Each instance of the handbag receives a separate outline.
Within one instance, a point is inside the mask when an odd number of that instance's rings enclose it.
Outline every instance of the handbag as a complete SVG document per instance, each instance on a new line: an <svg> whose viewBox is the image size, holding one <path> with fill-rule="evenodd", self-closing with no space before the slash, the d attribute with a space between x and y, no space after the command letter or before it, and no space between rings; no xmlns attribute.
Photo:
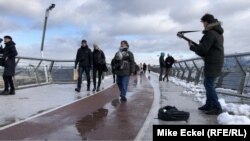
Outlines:
<svg viewBox="0 0 250 141"><path fill-rule="evenodd" d="M77 69L74 69L73 74L73 79L75 82L78 78L78 73Z"/></svg>

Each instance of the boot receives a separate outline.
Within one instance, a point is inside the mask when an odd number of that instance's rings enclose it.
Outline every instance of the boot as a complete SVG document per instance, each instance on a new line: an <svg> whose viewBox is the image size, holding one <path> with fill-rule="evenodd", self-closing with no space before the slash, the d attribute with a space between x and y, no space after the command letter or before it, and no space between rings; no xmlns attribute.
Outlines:
<svg viewBox="0 0 250 141"><path fill-rule="evenodd" d="M10 90L9 95L15 95L15 90Z"/></svg>
<svg viewBox="0 0 250 141"><path fill-rule="evenodd" d="M88 85L87 90L88 91L90 91L90 87Z"/></svg>
<svg viewBox="0 0 250 141"><path fill-rule="evenodd" d="M98 93L100 91L100 87L98 86L96 90Z"/></svg>
<svg viewBox="0 0 250 141"><path fill-rule="evenodd" d="M1 92L0 95L9 95L9 91L7 90L5 90Z"/></svg>
<svg viewBox="0 0 250 141"><path fill-rule="evenodd" d="M96 87L94 87L92 91L94 91L92 92L96 91Z"/></svg>
<svg viewBox="0 0 250 141"><path fill-rule="evenodd" d="M120 102L121 101L122 102L126 102L127 100L128 99L124 96L121 96Z"/></svg>
<svg viewBox="0 0 250 141"><path fill-rule="evenodd" d="M75 90L76 92L80 92L80 88L76 88Z"/></svg>
<svg viewBox="0 0 250 141"><path fill-rule="evenodd" d="M198 108L198 110L205 111L207 111L211 109L210 106L209 106L206 104Z"/></svg>
<svg viewBox="0 0 250 141"><path fill-rule="evenodd" d="M211 109L205 112L207 115L218 115L222 113L223 112L222 109Z"/></svg>

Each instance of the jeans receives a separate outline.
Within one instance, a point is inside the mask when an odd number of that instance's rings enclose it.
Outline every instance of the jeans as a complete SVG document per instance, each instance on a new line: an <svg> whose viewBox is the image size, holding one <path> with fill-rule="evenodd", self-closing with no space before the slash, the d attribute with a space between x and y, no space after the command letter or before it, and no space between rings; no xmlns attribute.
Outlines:
<svg viewBox="0 0 250 141"><path fill-rule="evenodd" d="M78 81L77 88L80 89L81 89L82 79L83 72L85 71L85 72L87 79L87 87L89 90L90 86L90 68L88 67L79 67L78 70Z"/></svg>
<svg viewBox="0 0 250 141"><path fill-rule="evenodd" d="M130 76L126 75L127 76L117 76L117 84L119 88L120 92L120 96L126 97L126 95L128 87L129 80Z"/></svg>
<svg viewBox="0 0 250 141"><path fill-rule="evenodd" d="M162 81L162 77L165 71L165 68L164 67L160 67L160 72L159 81Z"/></svg>
<svg viewBox="0 0 250 141"><path fill-rule="evenodd" d="M9 76L3 75L3 78L5 87L4 91L8 91L9 90L9 86L10 86L10 90L15 90L15 89L13 81L12 76Z"/></svg>
<svg viewBox="0 0 250 141"><path fill-rule="evenodd" d="M101 83L102 77L103 72L102 69L98 68L93 68L93 78L94 88L96 88L96 77L97 71L98 73L98 86L97 87L100 87Z"/></svg>
<svg viewBox="0 0 250 141"><path fill-rule="evenodd" d="M211 77L205 76L204 83L204 84L206 91L206 105L212 109L214 109L221 110L221 106L218 100L218 97L216 93L214 85L214 80L215 82L216 77Z"/></svg>

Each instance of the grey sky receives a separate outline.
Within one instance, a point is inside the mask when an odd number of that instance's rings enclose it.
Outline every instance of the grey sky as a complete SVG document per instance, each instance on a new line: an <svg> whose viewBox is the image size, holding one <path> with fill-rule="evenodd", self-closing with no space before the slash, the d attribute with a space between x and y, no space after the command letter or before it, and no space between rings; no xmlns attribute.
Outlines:
<svg viewBox="0 0 250 141"><path fill-rule="evenodd" d="M56 7L50 14L48 28L45 45L45 55L47 58L66 59L74 59L76 51L79 46L82 39L87 39L91 49L93 43L97 42L106 54L109 62L118 48L120 40L127 40L130 44L130 49L135 53L135 57L138 63L144 61L153 64L158 64L158 54L163 51L172 54L178 59L197 57L194 53L189 50L186 42L176 37L177 31L184 30L202 29L203 28L200 22L200 17L206 13L214 14L216 18L223 22L223 27L225 31L225 54L239 52L250 52L249 43L249 35L248 25L250 25L250 0L174 0L85 0L30 0L26 2L19 0L0 0L0 16L1 20L0 35L12 34L17 43L18 49L21 55L39 57L39 52L41 36L41 32L44 18L44 11L51 3L55 3ZM197 33L188 35L197 42L201 38L202 34Z"/></svg>

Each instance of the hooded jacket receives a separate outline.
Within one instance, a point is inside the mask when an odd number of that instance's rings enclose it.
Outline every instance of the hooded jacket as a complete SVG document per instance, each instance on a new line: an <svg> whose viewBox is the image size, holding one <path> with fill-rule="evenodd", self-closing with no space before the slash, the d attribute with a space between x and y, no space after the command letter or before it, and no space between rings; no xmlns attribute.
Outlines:
<svg viewBox="0 0 250 141"><path fill-rule="evenodd" d="M208 25L204 31L203 32L204 35L200 41L199 45L197 46L192 45L190 48L190 50L194 51L196 54L204 58L204 75L207 76L212 77L216 77L220 75L224 62L224 49L223 44L224 40L223 33L224 31L222 27L221 28L221 23L216 20L216 21Z"/></svg>

